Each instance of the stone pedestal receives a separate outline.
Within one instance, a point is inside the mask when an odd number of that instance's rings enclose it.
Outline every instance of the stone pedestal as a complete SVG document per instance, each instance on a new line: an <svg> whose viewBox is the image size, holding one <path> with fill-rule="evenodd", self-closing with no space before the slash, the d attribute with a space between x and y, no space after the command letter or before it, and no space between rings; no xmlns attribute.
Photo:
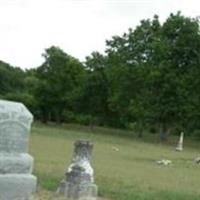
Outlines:
<svg viewBox="0 0 200 200"><path fill-rule="evenodd" d="M4 175L0 175L0 199L3 200L32 200L33 198L33 193L35 192L36 184L36 177L30 174L6 174Z"/></svg>
<svg viewBox="0 0 200 200"><path fill-rule="evenodd" d="M31 123L33 119L32 114L28 111L24 105L20 103L0 100L0 200L33 200L33 195L36 189L36 183L37 181L35 176L31 175L33 167L33 159L28 153L29 134L30 130Z"/></svg>
<svg viewBox="0 0 200 200"><path fill-rule="evenodd" d="M93 170L90 164L92 150L93 146L91 142L85 141L78 141L75 143L75 147L73 156L72 161L66 173L66 178L62 181L58 190L58 194L63 195L67 198L71 199L82 200L96 200L97 194L97 187L94 183L93 174Z"/></svg>

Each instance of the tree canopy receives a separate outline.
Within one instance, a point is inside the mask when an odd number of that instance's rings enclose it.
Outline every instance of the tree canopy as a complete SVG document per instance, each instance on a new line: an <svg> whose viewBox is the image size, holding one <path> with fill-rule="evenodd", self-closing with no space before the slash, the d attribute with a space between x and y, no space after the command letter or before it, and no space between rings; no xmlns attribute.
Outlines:
<svg viewBox="0 0 200 200"><path fill-rule="evenodd" d="M159 16L155 15L152 19L143 19L135 29L130 29L121 36L114 36L110 39L106 41L106 49L104 54L97 52L92 52L82 63L77 59L69 55L58 47L52 46L45 50L43 56L45 60L40 66L34 69L24 71L1 61L0 64L0 94L2 98L22 101L31 109L37 118L45 122L49 121L64 122L73 122L86 124L110 126L125 128L135 127L142 137L142 131L152 127L160 133L160 140L166 140L169 134L182 130L190 132L194 132L200 128L200 83L200 28L198 19L183 16L180 12L170 15L164 23L160 23Z"/></svg>

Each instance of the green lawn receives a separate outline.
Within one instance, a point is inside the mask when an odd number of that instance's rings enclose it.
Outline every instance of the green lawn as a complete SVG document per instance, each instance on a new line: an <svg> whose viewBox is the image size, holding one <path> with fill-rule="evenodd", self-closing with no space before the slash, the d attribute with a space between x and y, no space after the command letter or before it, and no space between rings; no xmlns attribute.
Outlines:
<svg viewBox="0 0 200 200"><path fill-rule="evenodd" d="M113 136L113 132L119 133L119 130L107 129L94 129L92 132L89 128L85 128L74 126L46 126L37 124L33 126L31 138L31 153L35 159L34 173L38 177L40 189L55 191L64 175L66 169L70 162L73 149L73 144L76 139L88 139L94 142L94 147L92 165L95 171L95 181L99 188L99 195L114 200L200 200L200 166L194 163L194 158L199 155L200 149L192 147L185 147L183 152L175 152L173 145L163 145L145 142L127 136L125 137ZM173 164L166 167L156 165L155 160L166 159L172 160ZM115 151L116 147L120 151ZM195 143L195 147L199 143Z"/></svg>

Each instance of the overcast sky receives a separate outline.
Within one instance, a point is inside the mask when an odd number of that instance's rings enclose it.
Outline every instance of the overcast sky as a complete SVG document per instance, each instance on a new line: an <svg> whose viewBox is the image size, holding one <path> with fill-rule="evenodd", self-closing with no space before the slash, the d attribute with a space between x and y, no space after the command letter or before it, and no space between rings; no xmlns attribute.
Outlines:
<svg viewBox="0 0 200 200"><path fill-rule="evenodd" d="M134 28L139 23L141 19L152 18L154 14L158 14L163 22L169 16L170 12L177 12L179 9L185 15L193 17L200 15L200 0L0 0L0 59L13 65L23 68L30 68L39 66L43 61L41 55L45 49L52 45L59 46L67 53L83 61L85 57L93 51L97 51L104 52L105 48L105 40L110 38L114 35L120 35L130 27Z"/></svg>

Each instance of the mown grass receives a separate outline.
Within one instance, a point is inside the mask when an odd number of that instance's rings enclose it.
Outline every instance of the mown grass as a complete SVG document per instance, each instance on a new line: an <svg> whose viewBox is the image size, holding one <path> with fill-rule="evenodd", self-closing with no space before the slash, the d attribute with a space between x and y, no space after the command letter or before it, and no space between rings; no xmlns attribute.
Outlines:
<svg viewBox="0 0 200 200"><path fill-rule="evenodd" d="M117 130L96 128L92 130L88 128L76 126L55 126L51 125L47 126L38 124L33 126L31 138L31 153L35 159L35 167L34 172L38 178L39 182L39 186L43 189L48 190L55 191L64 175L66 169L70 162L73 149L73 144L76 139L88 139L94 141L94 147L92 165L95 171L95 181L99 187L99 194L100 196L116 200L200 200L200 166L194 163L194 158L199 155L200 149L192 147L186 145L183 152L175 152L172 145L163 145L154 143L142 142L142 141L130 136L130 133L124 132L125 137L113 136L115 132L119 135L124 133ZM166 159L172 160L172 165L166 167L156 165L155 160ZM196 147L197 143L194 144L190 141L186 143Z"/></svg>

